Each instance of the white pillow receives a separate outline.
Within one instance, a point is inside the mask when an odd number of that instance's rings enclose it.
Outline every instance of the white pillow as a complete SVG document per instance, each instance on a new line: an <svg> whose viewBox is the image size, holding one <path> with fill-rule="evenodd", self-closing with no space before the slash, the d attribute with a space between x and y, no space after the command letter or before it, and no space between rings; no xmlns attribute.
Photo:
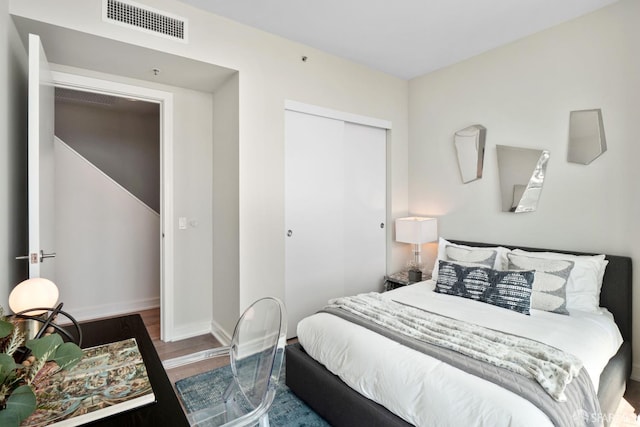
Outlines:
<svg viewBox="0 0 640 427"><path fill-rule="evenodd" d="M432 273L432 279L437 281L439 264L439 260L454 262L468 266L477 266L484 267L496 270L506 270L508 261L505 255L511 251L503 247L474 247L452 243L443 238L439 238L438 249L438 253L434 265Z"/></svg>
<svg viewBox="0 0 640 427"><path fill-rule="evenodd" d="M535 274L532 287L531 300L531 308L566 315L568 315L566 298L568 281L575 264L573 260L529 256L513 251L507 255L509 263L508 270L534 270Z"/></svg>
<svg viewBox="0 0 640 427"><path fill-rule="evenodd" d="M566 260L574 261L574 267L570 274L566 289L567 309L591 312L599 312L600 294L604 273L608 261L604 259L606 255L575 255L550 252L530 252L519 249L514 249L513 252L517 254L526 254L527 256L547 259Z"/></svg>

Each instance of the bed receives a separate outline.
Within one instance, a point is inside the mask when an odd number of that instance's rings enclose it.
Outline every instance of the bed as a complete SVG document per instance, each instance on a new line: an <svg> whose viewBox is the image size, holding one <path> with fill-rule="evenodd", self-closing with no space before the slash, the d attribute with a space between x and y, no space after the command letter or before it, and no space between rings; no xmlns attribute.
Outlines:
<svg viewBox="0 0 640 427"><path fill-rule="evenodd" d="M513 398L510 392L478 378L468 381L468 373L461 374L466 379L460 383L455 379L445 378L441 380L442 391L453 390L453 396L474 396L472 400L456 401L450 397L444 398L438 393L426 394L432 402L430 410L416 419L403 413L403 409L384 402L392 411L357 392L308 354L304 347L305 337L300 342L286 348L286 383L296 395L334 426L407 426L415 424L424 425L452 425L465 410L465 405L478 405L469 413L478 415L478 408L486 412L497 411L493 416L483 417L465 421L465 425L494 425L495 417L507 425L552 425L549 418L526 401L523 405L520 397ZM599 362L589 360L585 367L593 378L595 369L601 374L593 382L597 391L597 398L601 411L601 415L586 413L576 414L576 426L586 418L608 426L626 387L626 383L631 373L632 302L631 258L606 254L607 265L602 278L599 306L605 308L615 321L619 335L618 339L597 335L595 330L607 329L596 324L594 332L598 339L611 341L611 357ZM372 341L361 341L351 338L341 344L336 336L336 346L349 345L354 347L342 350L342 355L360 352L373 356L381 351L386 361L378 362L378 369L390 369L392 365L403 365L406 373L393 373L390 377L406 376L398 383L389 385L390 391L405 381L409 382L420 372L405 355L405 349L381 350L385 337L377 337ZM388 298L407 302L417 298L425 287L434 287L433 283L426 282L408 286L388 293ZM493 408L475 400L475 394L489 396L488 400L522 404L515 414L500 415L501 408ZM447 295L436 295L439 299L435 305L444 306L449 302L445 297L454 300L460 299L464 307L485 306L483 304ZM463 247L484 248L498 247L494 244L454 241L450 244ZM331 357L317 354L334 347L325 341L320 348L311 349L317 358L329 357L329 365ZM536 248L521 248L526 254L547 252L551 250ZM321 321L315 320L309 323L327 323L331 314L320 313L313 316L325 316ZM586 253L552 250L555 254L594 255ZM361 393L368 394L368 387L386 388L384 384L365 385ZM330 327L338 331L348 328L339 322ZM309 349L317 345L306 332ZM584 315L587 323L600 320ZM349 375L341 372L342 377L349 383ZM555 317L561 319L577 317L572 315ZM591 358L588 346L586 352L585 358ZM552 321L557 314L546 315ZM413 424L395 414L400 413ZM481 312L480 317L492 317ZM536 418L545 421L537 424ZM419 369L433 369L423 366ZM455 414L445 415L453 410ZM475 388L477 393L468 391Z"/></svg>

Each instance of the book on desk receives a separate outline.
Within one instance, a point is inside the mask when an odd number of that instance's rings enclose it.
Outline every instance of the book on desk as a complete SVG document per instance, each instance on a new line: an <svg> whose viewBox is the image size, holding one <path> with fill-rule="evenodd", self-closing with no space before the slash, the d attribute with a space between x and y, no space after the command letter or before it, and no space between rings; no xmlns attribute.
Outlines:
<svg viewBox="0 0 640 427"><path fill-rule="evenodd" d="M47 377L36 385L36 392L38 409L22 423L20 427L37 427L41 426L72 427L155 402L155 396L150 384L145 365L135 339L131 338L125 340L84 349L84 355L81 361L71 369L59 371Z"/></svg>

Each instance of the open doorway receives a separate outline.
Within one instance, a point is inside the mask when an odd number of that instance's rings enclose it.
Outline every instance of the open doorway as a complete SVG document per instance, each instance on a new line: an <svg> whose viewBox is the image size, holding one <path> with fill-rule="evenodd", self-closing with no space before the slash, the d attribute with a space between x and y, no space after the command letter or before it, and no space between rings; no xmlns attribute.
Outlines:
<svg viewBox="0 0 640 427"><path fill-rule="evenodd" d="M161 193L160 160L161 148L160 103L59 87L55 90L55 137L54 146L55 168L55 226L57 251L56 278L66 297L66 303L73 307L83 307L75 313L81 318L100 317L126 311L160 307L161 275L161 218L160 199ZM94 288L110 290L103 293L96 293ZM91 278L92 286L86 286L87 278Z"/></svg>
<svg viewBox="0 0 640 427"><path fill-rule="evenodd" d="M60 118L68 118L57 123L56 154L56 181L56 233L61 238L58 258L60 283L67 288L67 302L79 319L89 319L161 306L160 339L172 340L170 327L173 323L173 306L164 302L173 300L173 152L173 95L168 92L75 74L51 72L56 90L56 106L62 107ZM141 159L145 159L143 168L139 168Z"/></svg>

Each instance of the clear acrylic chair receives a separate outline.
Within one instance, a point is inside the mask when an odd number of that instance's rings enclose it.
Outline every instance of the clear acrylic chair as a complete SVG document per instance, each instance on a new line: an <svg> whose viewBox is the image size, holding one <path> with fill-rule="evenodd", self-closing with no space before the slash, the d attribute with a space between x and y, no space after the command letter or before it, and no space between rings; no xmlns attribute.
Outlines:
<svg viewBox="0 0 640 427"><path fill-rule="evenodd" d="M230 346L204 351L186 356L168 360L163 363L166 370L213 357L229 355L232 378L223 395L222 404L186 414L191 426L259 426L269 427L268 411L274 399L279 378L286 342L286 313L283 303L275 298L268 297L258 300L246 309L236 324Z"/></svg>

